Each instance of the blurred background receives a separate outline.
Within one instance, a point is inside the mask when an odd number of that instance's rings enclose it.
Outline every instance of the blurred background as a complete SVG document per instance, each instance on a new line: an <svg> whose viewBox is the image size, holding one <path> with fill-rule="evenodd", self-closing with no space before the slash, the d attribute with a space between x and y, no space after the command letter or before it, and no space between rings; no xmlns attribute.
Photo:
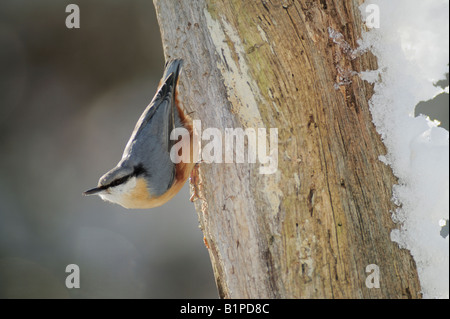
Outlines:
<svg viewBox="0 0 450 319"><path fill-rule="evenodd" d="M99 197L83 197L82 192L96 185L100 176L116 165L138 118L153 97L165 64L159 30L152 0L98 0L94 1L2 0L0 4L0 298L218 298L210 262L193 204L189 200L188 183L177 197L162 207L149 210L129 210L104 202ZM80 9L80 29L66 29L66 5L77 3ZM67 264L76 264L80 267L81 289L66 289Z"/></svg>
<svg viewBox="0 0 450 319"><path fill-rule="evenodd" d="M164 60L159 31L152 0L83 0L71 1L57 0L0 0L0 298L218 298L207 250L204 246L193 204L189 200L188 185L171 201L162 207L149 210L126 210L119 206L103 202L98 197L82 197L82 192L96 185L99 177L117 163L138 118L153 96L163 70ZM448 129L448 94L444 93L432 100L419 104L416 111L441 121L444 128ZM79 4L81 29L67 29L65 8L70 3ZM81 289L66 289L67 264L78 264L81 274ZM448 86L448 79L436 84L444 87Z"/></svg>

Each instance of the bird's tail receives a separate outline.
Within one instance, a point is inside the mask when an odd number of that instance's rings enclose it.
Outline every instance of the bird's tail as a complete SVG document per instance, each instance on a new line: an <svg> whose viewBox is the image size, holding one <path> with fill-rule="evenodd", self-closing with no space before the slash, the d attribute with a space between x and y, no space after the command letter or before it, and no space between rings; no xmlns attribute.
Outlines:
<svg viewBox="0 0 450 319"><path fill-rule="evenodd" d="M183 63L183 59L171 59L166 62L163 76L161 80L162 83L165 83L168 78L172 73L173 75L173 80L176 85L177 81L182 68Z"/></svg>

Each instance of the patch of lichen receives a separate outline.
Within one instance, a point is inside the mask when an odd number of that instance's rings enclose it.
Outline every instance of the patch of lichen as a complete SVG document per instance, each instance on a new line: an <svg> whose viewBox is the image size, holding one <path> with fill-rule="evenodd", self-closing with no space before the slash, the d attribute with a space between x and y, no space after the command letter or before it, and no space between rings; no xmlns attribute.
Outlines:
<svg viewBox="0 0 450 319"><path fill-rule="evenodd" d="M218 4L220 7L220 2L218 2L214 0L209 0L211 1L206 1L206 9L214 20L218 20L218 9L219 11Z"/></svg>
<svg viewBox="0 0 450 319"><path fill-rule="evenodd" d="M239 58L244 58L246 64L251 72L250 77L254 79L259 89L259 94L254 94L256 97L260 94L263 98L258 101L259 105L258 107L263 121L266 127L284 127L279 121L280 117L273 113L272 99L269 95L269 90L273 84L277 82L276 76L273 70L273 64L270 46L262 37L258 28L259 21L257 11L255 11L255 4L251 1L246 1L234 0L225 4L220 1L212 0L207 3L207 9L213 19L222 23L222 20L226 20L227 24L231 25L236 33L238 33L244 52L237 52L233 42L225 31L226 41L236 65L240 65Z"/></svg>

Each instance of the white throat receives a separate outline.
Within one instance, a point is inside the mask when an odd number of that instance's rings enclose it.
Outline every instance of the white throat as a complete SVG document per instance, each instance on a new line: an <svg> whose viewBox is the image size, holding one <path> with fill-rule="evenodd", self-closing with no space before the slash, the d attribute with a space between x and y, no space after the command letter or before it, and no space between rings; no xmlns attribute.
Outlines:
<svg viewBox="0 0 450 319"><path fill-rule="evenodd" d="M136 186L137 182L136 177L130 177L126 182L121 184L114 187L111 187L98 194L103 200L118 204L123 205L126 195L129 195L133 190Z"/></svg>

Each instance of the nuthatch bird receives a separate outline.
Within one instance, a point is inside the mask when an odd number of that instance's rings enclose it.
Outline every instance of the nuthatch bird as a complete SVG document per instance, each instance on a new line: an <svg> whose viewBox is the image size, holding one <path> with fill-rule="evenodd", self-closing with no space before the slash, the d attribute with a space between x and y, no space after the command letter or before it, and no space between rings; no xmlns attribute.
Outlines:
<svg viewBox="0 0 450 319"><path fill-rule="evenodd" d="M84 192L84 195L98 195L104 200L116 203L126 208L151 208L161 206L175 196L188 178L195 164L193 160L176 164L171 160L170 153L171 148L177 141L169 139L173 128L185 128L189 133L189 147L192 147L193 134L192 121L188 115L183 112L177 99L177 86L182 64L182 59L175 59L166 62L164 74L154 97L139 119L126 146L122 157L117 166L101 177L97 187Z"/></svg>

